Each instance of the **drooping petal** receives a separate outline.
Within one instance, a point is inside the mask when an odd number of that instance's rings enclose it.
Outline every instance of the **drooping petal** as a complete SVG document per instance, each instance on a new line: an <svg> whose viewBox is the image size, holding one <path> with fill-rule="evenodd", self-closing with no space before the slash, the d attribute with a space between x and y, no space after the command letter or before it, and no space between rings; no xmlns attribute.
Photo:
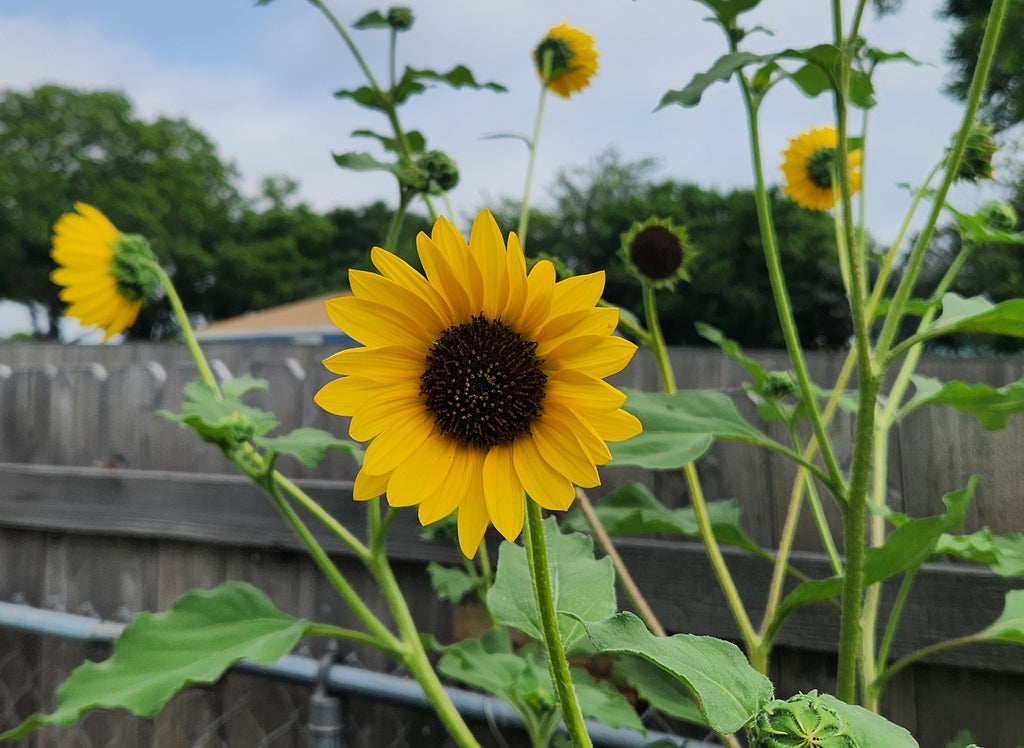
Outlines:
<svg viewBox="0 0 1024 748"><path fill-rule="evenodd" d="M459 506L469 489L473 474L471 467L475 454L473 450L457 447L447 474L440 483L437 490L419 505L419 519L422 525L430 524L450 515Z"/></svg>
<svg viewBox="0 0 1024 748"><path fill-rule="evenodd" d="M370 474L366 469L361 469L356 476L353 487L353 498L358 501L366 501L375 498L384 494L386 490L390 476L389 474L379 475Z"/></svg>
<svg viewBox="0 0 1024 748"><path fill-rule="evenodd" d="M418 504L426 498L443 482L454 462L456 447L455 443L435 433L423 443L421 447L412 453L394 469L387 487L387 501L392 506L410 506Z"/></svg>
<svg viewBox="0 0 1024 748"><path fill-rule="evenodd" d="M433 418L425 411L417 413L399 426L376 437L367 448L364 457L364 467L376 474L389 473L421 446L430 436L434 427Z"/></svg>
<svg viewBox="0 0 1024 748"><path fill-rule="evenodd" d="M513 458L516 472L530 498L541 506L549 510L564 511L568 509L574 499L575 491L571 481L563 474L550 465L543 457L533 439L525 438L516 441L513 445Z"/></svg>
<svg viewBox="0 0 1024 748"><path fill-rule="evenodd" d="M477 551L489 524L489 518L485 502L482 476L483 458L479 453L474 453L470 462L470 483L466 493L459 507L457 523L460 547L464 555L468 558L473 558Z"/></svg>
<svg viewBox="0 0 1024 748"><path fill-rule="evenodd" d="M540 452L553 468L572 482L584 488L594 487L601 483L594 463L587 452L572 433L568 433L560 429L557 420L553 423L542 416L532 424L533 437Z"/></svg>
<svg viewBox="0 0 1024 748"><path fill-rule="evenodd" d="M519 536L522 530L524 518L524 500L523 487L516 472L513 461L513 449L511 445L494 447L488 451L483 464L483 481L485 502L491 522L502 535L510 542Z"/></svg>

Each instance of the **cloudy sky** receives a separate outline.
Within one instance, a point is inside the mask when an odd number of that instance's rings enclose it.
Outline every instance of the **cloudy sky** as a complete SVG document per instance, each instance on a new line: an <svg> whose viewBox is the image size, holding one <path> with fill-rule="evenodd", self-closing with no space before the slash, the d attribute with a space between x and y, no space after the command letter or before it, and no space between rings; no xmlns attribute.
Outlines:
<svg viewBox="0 0 1024 748"><path fill-rule="evenodd" d="M512 5L491 0L406 0L418 16L414 29L400 37L399 64L444 71L463 63L481 80L504 83L509 93L438 88L415 98L400 112L404 126L423 131L430 146L448 151L459 165L463 180L451 196L460 221L501 196L520 197L525 173L525 148L520 141L483 139L488 133L530 133L539 89L529 53L550 26L566 20L593 33L600 52L600 70L591 87L570 101L549 97L533 193L542 202L557 169L583 165L610 146L628 159L657 158L659 176L719 189L750 186L750 158L741 103L735 84L714 86L697 108L653 110L666 90L681 87L725 51L721 33L704 19L706 7L688 0L522 0ZM314 6L302 0L278 0L260 8L248 0L175 0L158 4L145 0L0 0L0 87L24 90L46 82L125 92L142 117L181 116L206 133L241 171L243 192L254 194L263 175L282 174L300 180L302 197L322 211L338 205L357 206L381 197L393 202L394 187L388 176L349 173L334 166L330 153L373 149L370 141L349 136L356 129L388 130L384 117L332 97L334 90L364 83L350 53ZM919 181L940 154L958 123L959 107L940 91L947 72L942 56L951 28L933 15L941 3L914 0L897 16L876 20L870 12L864 34L878 49L905 51L928 65L889 64L874 76L880 105L872 111L866 160L869 228L883 242L894 233L908 199L895 183ZM763 25L775 33L751 35L749 48L764 51L829 41L828 2L777 0L744 17L748 26ZM830 108L825 96L812 101L781 85L762 108L763 146L772 179L787 139L800 130L829 122ZM386 78L386 31L355 32L355 37L371 66ZM375 6L333 0L332 8L348 24ZM978 199L964 191L956 196L967 205Z"/></svg>

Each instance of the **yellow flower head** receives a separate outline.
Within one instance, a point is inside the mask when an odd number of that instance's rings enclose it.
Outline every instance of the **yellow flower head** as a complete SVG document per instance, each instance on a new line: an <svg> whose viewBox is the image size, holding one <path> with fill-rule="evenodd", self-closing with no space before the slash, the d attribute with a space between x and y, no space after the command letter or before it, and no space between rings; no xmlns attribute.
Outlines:
<svg viewBox="0 0 1024 748"><path fill-rule="evenodd" d="M359 441L371 440L352 492L358 501L384 494L392 507L417 505L421 524L433 523L457 511L459 542L465 556L473 557L490 522L510 542L520 535L524 520L524 493L544 508L566 511L575 497L574 484L589 488L600 484L596 467L611 460L605 442L629 439L641 431L639 420L621 409L626 396L602 380L627 365L637 347L612 334L618 323L618 310L595 306L604 290L603 271L556 282L553 264L540 260L527 275L523 251L514 233L505 241L491 213L483 211L476 217L468 243L444 217L437 219L430 236L418 234L417 249L425 277L389 251L375 247L370 255L378 273L349 270L352 295L327 301L327 312L335 324L363 345L330 356L323 364L339 377L318 391L315 402L331 413L351 417L350 436Z"/></svg>
<svg viewBox="0 0 1024 748"><path fill-rule="evenodd" d="M140 236L123 234L96 208L80 202L75 204L76 213L66 213L56 222L51 256L60 267L51 273L51 280L63 288L59 297L69 305L65 313L80 320L82 324L96 326L104 331L104 342L133 324L146 297L151 294L158 282L154 268L156 261L145 240Z"/></svg>
<svg viewBox="0 0 1024 748"><path fill-rule="evenodd" d="M539 74L543 80L545 57L550 57L550 67L546 85L549 90L564 98L568 98L573 94L587 87L598 68L597 60L598 56L592 35L563 23L550 29L545 37L534 50L533 56Z"/></svg>
<svg viewBox="0 0 1024 748"><path fill-rule="evenodd" d="M838 199L838 185L833 186L833 179L837 133L833 127L822 127L803 132L797 137L790 140L788 147L783 154L783 162L780 167L785 177L783 192L802 207L813 210L823 211L834 207ZM861 188L861 176L858 168L862 159L861 151L857 150L849 153L848 158L850 174L851 192L855 193Z"/></svg>

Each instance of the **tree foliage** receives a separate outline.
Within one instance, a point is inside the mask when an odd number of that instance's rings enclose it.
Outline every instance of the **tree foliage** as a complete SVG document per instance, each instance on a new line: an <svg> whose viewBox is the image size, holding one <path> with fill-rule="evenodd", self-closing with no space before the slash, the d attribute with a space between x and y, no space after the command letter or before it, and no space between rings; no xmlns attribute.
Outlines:
<svg viewBox="0 0 1024 748"><path fill-rule="evenodd" d="M555 206L550 212L532 212L527 254L543 253L562 260L572 273L606 270L606 299L642 314L641 289L616 255L621 245L621 235L634 223L655 215L685 225L697 253L688 269L693 282L680 285L674 294L659 292L662 327L669 343L702 343L693 326L698 321L710 323L741 344L757 347L774 347L784 345L765 266L753 195L748 189L722 193L671 180L651 181L652 160L625 162L612 150L599 156L590 166L561 172L552 190ZM847 308L834 258L836 253L833 222L827 216L802 209L776 192L771 194L784 267L805 346L832 347L844 344L850 333ZM502 213L505 230L513 229L516 206L507 205Z"/></svg>

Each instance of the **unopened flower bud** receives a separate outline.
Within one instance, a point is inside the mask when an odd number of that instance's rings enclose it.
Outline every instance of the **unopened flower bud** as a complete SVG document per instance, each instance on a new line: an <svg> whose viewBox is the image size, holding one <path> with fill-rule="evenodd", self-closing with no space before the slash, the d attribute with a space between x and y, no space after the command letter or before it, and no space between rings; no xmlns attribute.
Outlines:
<svg viewBox="0 0 1024 748"><path fill-rule="evenodd" d="M386 18L391 28L397 31L403 31L408 30L412 26L414 19L412 11L409 7L403 6L395 6L388 9Z"/></svg>
<svg viewBox="0 0 1024 748"><path fill-rule="evenodd" d="M455 164L449 156L440 150L433 150L425 153L417 159L416 166L423 175L425 180L423 190L428 194L439 194L453 189L459 181L459 173Z"/></svg>
<svg viewBox="0 0 1024 748"><path fill-rule="evenodd" d="M685 267L695 254L689 242L685 227L675 227L670 220L652 217L642 223L634 223L628 232L622 235L622 245L619 253L629 272L642 281L655 287L673 288L678 280L690 280Z"/></svg>
<svg viewBox="0 0 1024 748"><path fill-rule="evenodd" d="M966 149L959 165L956 179L976 182L993 177L992 160L994 154L998 149L992 140L993 130L991 126L975 122L969 133Z"/></svg>
<svg viewBox="0 0 1024 748"><path fill-rule="evenodd" d="M747 730L751 748L869 748L858 744L846 729L845 720L833 709L820 700L815 690L805 694L797 694L786 701L776 700L765 705Z"/></svg>

